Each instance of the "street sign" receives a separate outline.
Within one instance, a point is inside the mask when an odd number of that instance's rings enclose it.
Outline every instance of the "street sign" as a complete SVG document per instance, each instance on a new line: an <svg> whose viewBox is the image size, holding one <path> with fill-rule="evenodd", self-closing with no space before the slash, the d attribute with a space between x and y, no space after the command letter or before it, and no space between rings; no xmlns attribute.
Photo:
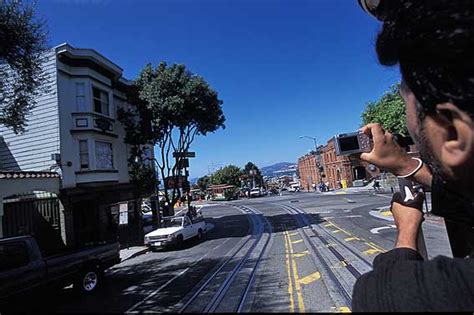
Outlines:
<svg viewBox="0 0 474 315"><path fill-rule="evenodd" d="M167 183L167 188L184 188L186 181L187 183L186 177L181 175L182 176L174 177L166 177L164 181Z"/></svg>
<svg viewBox="0 0 474 315"><path fill-rule="evenodd" d="M128 223L128 203L126 202L124 203L120 203L119 206L119 225L127 225Z"/></svg>
<svg viewBox="0 0 474 315"><path fill-rule="evenodd" d="M185 158L184 159L178 160L177 168L181 170L181 169L189 167L189 159Z"/></svg>
<svg viewBox="0 0 474 315"><path fill-rule="evenodd" d="M173 157L178 158L194 158L195 156L195 152L190 152L187 151L183 152L173 152Z"/></svg>

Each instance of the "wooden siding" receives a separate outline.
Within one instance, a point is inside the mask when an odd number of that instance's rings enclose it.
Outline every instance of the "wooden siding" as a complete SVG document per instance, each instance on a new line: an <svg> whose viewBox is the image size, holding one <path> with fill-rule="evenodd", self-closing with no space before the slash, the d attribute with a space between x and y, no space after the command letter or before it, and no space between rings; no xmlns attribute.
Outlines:
<svg viewBox="0 0 474 315"><path fill-rule="evenodd" d="M44 64L44 70L48 77L49 90L36 98L36 106L27 117L28 121L28 125L24 134L16 135L10 130L0 125L0 169L11 170L49 170L54 163L51 159L51 154L60 152L59 122L57 88L57 78L56 57L54 49L47 55L47 59Z"/></svg>

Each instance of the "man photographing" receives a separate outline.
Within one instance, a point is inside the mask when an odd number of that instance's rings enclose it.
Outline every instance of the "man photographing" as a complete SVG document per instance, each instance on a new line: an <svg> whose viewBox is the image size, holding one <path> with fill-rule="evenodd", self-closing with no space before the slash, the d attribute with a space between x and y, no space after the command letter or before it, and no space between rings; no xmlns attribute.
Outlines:
<svg viewBox="0 0 474 315"><path fill-rule="evenodd" d="M398 176L411 179L432 188L432 209L447 218L459 218L471 226L474 221L474 60L474 3L469 0L359 0L360 7L383 23L383 27L377 38L376 49L380 63L387 66L399 65L402 78L400 92L406 106L407 128L419 149L422 162L410 157L395 142L392 135L386 132L377 124L368 124L361 131L373 138L373 151L361 154L360 158L393 173ZM377 256L374 261L372 271L360 277L355 284L353 294L353 311L474 311L474 259L472 255L465 258L438 257L425 262L417 251L416 239L423 219L422 207L424 195L418 193L413 200L402 199L398 193L393 196L391 208L398 233L395 249Z"/></svg>

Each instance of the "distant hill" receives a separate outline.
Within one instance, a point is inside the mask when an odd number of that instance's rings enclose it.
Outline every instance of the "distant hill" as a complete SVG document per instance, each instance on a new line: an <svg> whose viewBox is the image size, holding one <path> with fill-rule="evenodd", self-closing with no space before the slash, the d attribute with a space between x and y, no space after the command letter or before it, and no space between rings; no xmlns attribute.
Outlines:
<svg viewBox="0 0 474 315"><path fill-rule="evenodd" d="M263 176L275 176L275 172L280 171L287 169L291 166L296 166L296 163L286 162L281 162L268 166L262 167L260 170Z"/></svg>

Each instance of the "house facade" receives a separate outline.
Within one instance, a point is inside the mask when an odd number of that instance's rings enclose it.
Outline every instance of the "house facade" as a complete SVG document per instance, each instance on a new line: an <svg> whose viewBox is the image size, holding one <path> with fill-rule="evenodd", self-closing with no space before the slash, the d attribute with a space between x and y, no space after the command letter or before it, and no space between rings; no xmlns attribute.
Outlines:
<svg viewBox="0 0 474 315"><path fill-rule="evenodd" d="M75 48L68 44L62 44L52 49L45 57L44 71L47 76L46 91L37 98L37 104L28 117L28 126L26 132L17 136L10 130L0 126L0 172L51 172L59 174L58 186L60 203L62 240L69 246L79 246L111 240L122 234L130 235L130 231L140 231L140 215L137 198L130 180L128 164L129 146L124 143L125 132L122 125L117 119L117 109L131 107L126 98L126 88L132 83L121 76L124 70L94 50ZM153 147L147 149L149 157L153 157ZM8 201L8 196L2 196L0 188L0 197ZM123 215L124 211L128 211L128 219Z"/></svg>
<svg viewBox="0 0 474 315"><path fill-rule="evenodd" d="M313 151L303 156L298 159L298 169L302 185L302 189L310 191L321 182L325 183L331 189L337 189L343 186L350 187L353 185L353 181L366 179L369 180L379 175L381 171L377 168L371 168L368 163L349 156L337 156L334 144L334 138L330 138L326 144L318 147L319 154ZM319 160L319 168L318 165L318 158Z"/></svg>

